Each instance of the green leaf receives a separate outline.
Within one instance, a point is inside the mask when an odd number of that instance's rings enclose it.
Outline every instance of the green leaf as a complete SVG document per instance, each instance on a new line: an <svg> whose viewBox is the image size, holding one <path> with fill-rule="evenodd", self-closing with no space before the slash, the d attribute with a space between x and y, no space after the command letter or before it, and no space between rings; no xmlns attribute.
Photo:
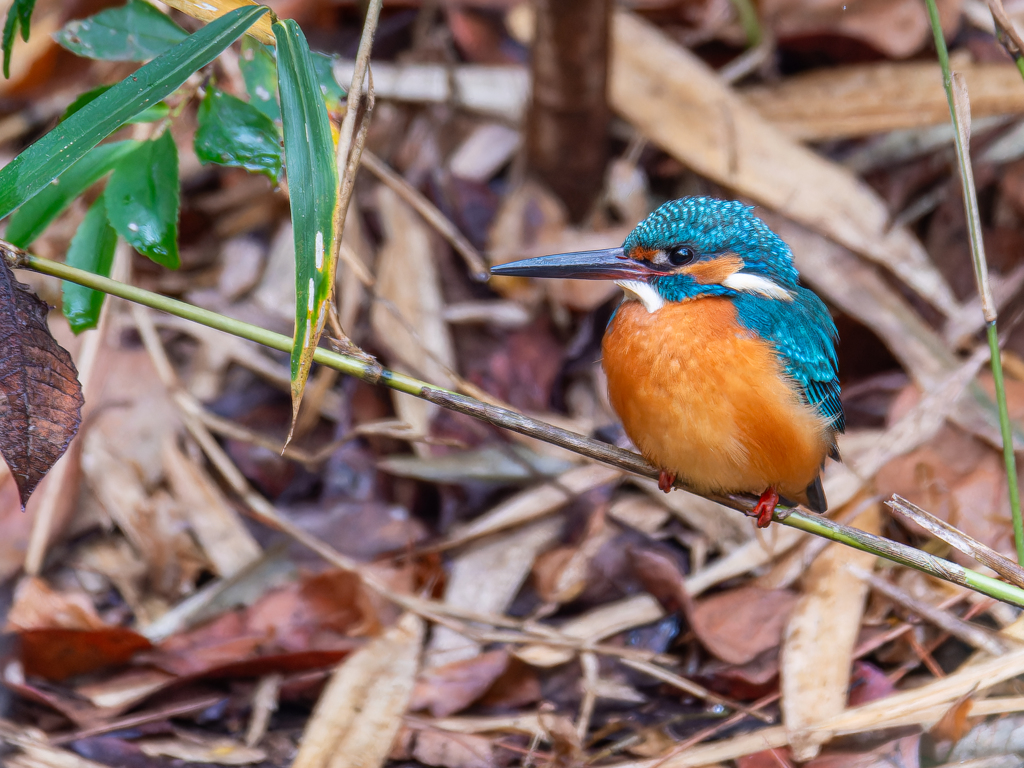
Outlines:
<svg viewBox="0 0 1024 768"><path fill-rule="evenodd" d="M92 205L74 235L66 255L66 264L106 277L110 274L118 235L108 222L104 198L100 196ZM75 334L96 326L104 299L104 293L67 281L62 281L63 312Z"/></svg>
<svg viewBox="0 0 1024 768"><path fill-rule="evenodd" d="M103 139L126 122L173 92L193 73L210 62L268 10L261 6L244 6L222 16L199 30L92 101L33 144L0 170L0 219L6 216L37 194Z"/></svg>
<svg viewBox="0 0 1024 768"><path fill-rule="evenodd" d="M127 162L123 162L116 167L107 184L105 196L108 219L118 233L137 251L159 264L172 269L178 268L177 225L179 206L178 156L174 141L169 131L165 131L160 137L143 143Z"/></svg>
<svg viewBox="0 0 1024 768"><path fill-rule="evenodd" d="M277 66L273 50L250 37L246 37L241 44L241 54L239 58L239 66L244 79L251 104L273 120L281 120L281 114L277 99Z"/></svg>
<svg viewBox="0 0 1024 768"><path fill-rule="evenodd" d="M3 61L3 73L5 78L10 78L10 63L15 37L20 26L23 40L28 42L30 34L30 23L36 0L15 0L9 7L5 22L2 37Z"/></svg>
<svg viewBox="0 0 1024 768"><path fill-rule="evenodd" d="M330 110L338 110L346 94L345 90L340 85L334 75L333 64L338 57L314 52L311 57L320 87L321 93Z"/></svg>
<svg viewBox="0 0 1024 768"><path fill-rule="evenodd" d="M244 168L250 171L265 173L276 186L282 167L282 154L279 133L273 121L254 106L211 86L200 106L198 113L198 126L195 136L194 146L197 156L202 163L213 163Z"/></svg>
<svg viewBox="0 0 1024 768"><path fill-rule="evenodd" d="M151 59L165 52L186 38L188 34L167 16L143 0L130 0L125 6L105 10L85 19L69 21L55 36L56 41L66 49L80 56L95 59L118 61L143 61Z"/></svg>
<svg viewBox="0 0 1024 768"><path fill-rule="evenodd" d="M334 214L338 195L338 182L330 124L306 40L293 20L282 20L273 25L278 51L278 85L281 97L286 165L294 236L296 265L296 315L291 356L291 385L294 422L315 351L326 320L336 266Z"/></svg>
<svg viewBox="0 0 1024 768"><path fill-rule="evenodd" d="M94 148L60 177L20 208L12 217L6 231L5 238L17 247L26 248L45 230L47 226L69 206L73 200L110 171L123 159L139 147L139 142L130 140L100 145Z"/></svg>
<svg viewBox="0 0 1024 768"><path fill-rule="evenodd" d="M110 89L113 85L103 85L80 94L67 108L61 118L61 122L69 117ZM151 122L169 117L170 109L166 102L159 102L149 107L139 114L127 121L128 124Z"/></svg>

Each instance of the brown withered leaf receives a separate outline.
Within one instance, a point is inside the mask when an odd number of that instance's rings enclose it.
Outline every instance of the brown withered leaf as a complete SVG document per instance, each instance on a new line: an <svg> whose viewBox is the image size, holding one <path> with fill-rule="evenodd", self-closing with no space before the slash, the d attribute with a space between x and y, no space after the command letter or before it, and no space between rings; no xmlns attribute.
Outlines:
<svg viewBox="0 0 1024 768"><path fill-rule="evenodd" d="M426 670L418 678L409 705L410 710L429 709L433 717L446 717L465 708L482 696L506 669L509 662L509 654L503 650L494 650L469 658Z"/></svg>
<svg viewBox="0 0 1024 768"><path fill-rule="evenodd" d="M23 669L27 675L36 675L52 681L59 681L75 675L82 674L126 663L138 652L152 647L146 638L126 628L112 626L101 629L83 630L52 628L27 630L19 633Z"/></svg>
<svg viewBox="0 0 1024 768"><path fill-rule="evenodd" d="M26 287L17 281L8 265L0 259L0 431L0 451L14 475L23 507L37 485L64 452L78 430L83 399L76 369L68 353L55 342L46 325L47 306Z"/></svg>
<svg viewBox="0 0 1024 768"><path fill-rule="evenodd" d="M742 587L719 593L698 602L691 616L692 628L704 647L720 659L735 664L745 664L763 652L780 644L783 630L797 599L797 594L784 590L769 590L756 587Z"/></svg>

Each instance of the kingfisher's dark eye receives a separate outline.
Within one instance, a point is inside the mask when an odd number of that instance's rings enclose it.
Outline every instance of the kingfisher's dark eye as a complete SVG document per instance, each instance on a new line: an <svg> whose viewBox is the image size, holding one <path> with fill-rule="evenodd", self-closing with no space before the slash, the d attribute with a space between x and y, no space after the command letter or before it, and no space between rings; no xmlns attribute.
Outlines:
<svg viewBox="0 0 1024 768"><path fill-rule="evenodd" d="M695 252L690 246L678 246L671 249L667 250L667 257L669 262L672 266L679 267L691 263L695 258Z"/></svg>

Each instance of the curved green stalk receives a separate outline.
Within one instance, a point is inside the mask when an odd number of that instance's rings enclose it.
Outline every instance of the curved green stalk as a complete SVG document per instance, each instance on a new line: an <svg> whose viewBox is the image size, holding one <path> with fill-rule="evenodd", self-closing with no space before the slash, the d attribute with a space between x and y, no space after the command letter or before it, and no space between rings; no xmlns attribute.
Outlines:
<svg viewBox="0 0 1024 768"><path fill-rule="evenodd" d="M376 361L317 348L314 361L367 382L382 385L474 417L503 428L560 446L578 454L644 477L657 478L660 472L639 455L530 418L510 410L484 403L468 396L430 385L413 377L383 368ZM1024 590L894 541L795 510L779 509L776 520L785 525L856 548L1015 605L1024 607ZM0 240L0 253L11 268L25 268L66 280L146 306L285 352L290 352L292 341L289 337L167 297L63 264L27 254ZM749 515L755 499L736 496L706 496L714 501Z"/></svg>

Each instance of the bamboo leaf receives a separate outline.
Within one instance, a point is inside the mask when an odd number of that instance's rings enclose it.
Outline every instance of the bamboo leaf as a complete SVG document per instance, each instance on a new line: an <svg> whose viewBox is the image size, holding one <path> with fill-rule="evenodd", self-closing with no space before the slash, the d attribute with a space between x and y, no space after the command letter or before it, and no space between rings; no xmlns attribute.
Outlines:
<svg viewBox="0 0 1024 768"><path fill-rule="evenodd" d="M140 147L140 142L129 140L96 146L60 177L15 212L8 226L5 237L12 244L25 248L33 242L57 216L65 210L75 198L113 169L116 164Z"/></svg>
<svg viewBox="0 0 1024 768"><path fill-rule="evenodd" d="M213 163L242 168L267 175L276 186L281 171L282 157L279 133L273 121L256 107L218 89L210 87L200 106L197 119L198 127L195 135L194 146L198 159L203 163Z"/></svg>
<svg viewBox="0 0 1024 768"><path fill-rule="evenodd" d="M130 119L176 90L190 75L210 62L268 10L261 6L246 6L218 18L140 69L85 106L33 144L0 170L0 218L6 216L40 192L103 139Z"/></svg>
<svg viewBox="0 0 1024 768"><path fill-rule="evenodd" d="M128 162L123 162L116 167L106 187L105 196L108 219L116 231L137 251L157 263L172 269L178 268L177 224L179 204L178 156L177 149L170 131L165 131L159 138L142 143Z"/></svg>
<svg viewBox="0 0 1024 768"><path fill-rule="evenodd" d="M69 21L55 36L56 41L63 47L79 56L94 59L116 61L143 61L151 59L165 52L186 38L189 34L156 8L142 0L130 0L126 5L105 10L85 19Z"/></svg>
<svg viewBox="0 0 1024 768"><path fill-rule="evenodd" d="M2 35L3 63L3 73L5 78L10 78L10 60L17 31L20 25L23 40L28 42L30 34L30 22L36 0L14 0L8 10Z"/></svg>
<svg viewBox="0 0 1024 768"><path fill-rule="evenodd" d="M327 113L309 49L301 30L293 20L284 20L274 24L278 54L278 86L281 98L286 164L294 235L296 266L296 316L291 355L291 383L294 425L305 384L327 315L335 271L335 230L334 215L338 193L338 181L334 158L334 145Z"/></svg>
<svg viewBox="0 0 1024 768"><path fill-rule="evenodd" d="M276 63L272 49L247 36L242 42L239 66L244 79L251 104L273 120L281 120L281 113L277 98L277 80Z"/></svg>
<svg viewBox="0 0 1024 768"><path fill-rule="evenodd" d="M65 120L85 106L110 89L114 85L103 85L80 94L67 108L62 116L61 121ZM151 122L169 117L170 109L166 102L157 102L126 122L130 124Z"/></svg>
<svg viewBox="0 0 1024 768"><path fill-rule="evenodd" d="M105 277L109 277L118 235L108 222L104 197L100 196L90 208L71 241L66 257L67 264ZM75 334L96 326L104 299L104 293L67 281L62 282L62 310Z"/></svg>

